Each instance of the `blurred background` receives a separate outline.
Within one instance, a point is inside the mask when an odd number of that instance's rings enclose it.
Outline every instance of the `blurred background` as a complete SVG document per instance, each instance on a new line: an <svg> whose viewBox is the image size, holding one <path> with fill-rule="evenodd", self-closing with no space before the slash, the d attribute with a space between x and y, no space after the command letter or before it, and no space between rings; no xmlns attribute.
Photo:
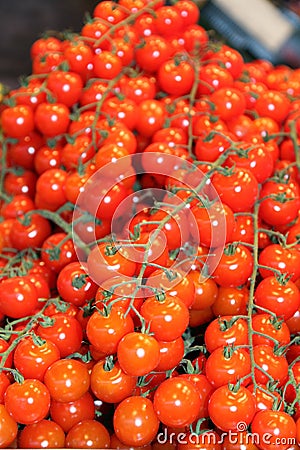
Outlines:
<svg viewBox="0 0 300 450"><path fill-rule="evenodd" d="M85 13L88 12L92 13L94 6L100 1L93 0L0 0L0 82L12 88L17 86L19 76L24 75L29 75L31 71L30 52L31 44L47 30L54 30L61 31L68 29L75 31L79 31L82 26Z"/></svg>
<svg viewBox="0 0 300 450"><path fill-rule="evenodd" d="M33 42L48 30L55 30L60 32L68 29L75 32L79 32L83 24L86 11L92 13L95 6L100 0L0 0L0 82L11 88L17 87L20 76L31 74L30 48ZM290 22L294 31L292 40L285 44L286 54L273 55L262 41L258 41L255 37L255 26L261 28L255 19L250 25L253 29L247 31L237 17L233 21L222 6L233 2L229 0L195 0L204 6L200 22L206 29L214 29L220 38L250 57L264 57L275 62L289 62L293 65L300 66L300 0L244 0L235 1L236 7L234 13L239 7L241 16L246 16L245 7L253 8L254 3L257 5L272 2L283 17ZM270 34L271 30L277 34L278 30L272 30L272 19L263 17L265 33ZM259 6L256 6L256 15L260 15Z"/></svg>

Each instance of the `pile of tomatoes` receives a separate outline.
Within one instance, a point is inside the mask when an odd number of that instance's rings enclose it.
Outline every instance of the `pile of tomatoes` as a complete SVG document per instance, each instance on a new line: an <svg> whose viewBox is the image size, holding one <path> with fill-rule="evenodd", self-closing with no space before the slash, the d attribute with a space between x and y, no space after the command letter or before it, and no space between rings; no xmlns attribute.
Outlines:
<svg viewBox="0 0 300 450"><path fill-rule="evenodd" d="M19 87L7 93L1 105L0 202L0 355L0 448L119 448L180 450L299 449L300 433L300 214L300 70L259 60L246 62L238 51L215 39L198 23L201 11L193 0L179 0L169 5L160 0L108 0L99 2L78 33L63 32L38 38L31 47L32 73L20 81Z"/></svg>

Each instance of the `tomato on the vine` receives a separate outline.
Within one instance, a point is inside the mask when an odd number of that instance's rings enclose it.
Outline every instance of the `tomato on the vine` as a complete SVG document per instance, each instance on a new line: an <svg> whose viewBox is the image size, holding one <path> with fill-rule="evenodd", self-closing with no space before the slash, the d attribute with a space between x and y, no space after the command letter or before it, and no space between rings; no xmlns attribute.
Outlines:
<svg viewBox="0 0 300 450"><path fill-rule="evenodd" d="M219 387L211 394L208 405L208 409L209 415L214 424L220 429L224 431L236 431L240 422L245 423L245 426L249 425L252 421L256 412L256 405L255 400L249 390L242 386L232 390L226 385Z"/></svg>

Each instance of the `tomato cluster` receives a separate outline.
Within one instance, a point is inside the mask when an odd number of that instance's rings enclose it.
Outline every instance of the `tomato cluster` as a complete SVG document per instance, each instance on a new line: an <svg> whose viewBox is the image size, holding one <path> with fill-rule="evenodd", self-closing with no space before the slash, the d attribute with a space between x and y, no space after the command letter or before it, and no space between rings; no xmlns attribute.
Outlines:
<svg viewBox="0 0 300 450"><path fill-rule="evenodd" d="M37 39L31 47L32 73L6 95L1 105L0 242L0 448L113 448L199 450L300 449L300 346L300 155L300 71L283 65L275 67L263 60L246 62L239 52L225 44L214 42L199 22L201 11L193 0L178 0L170 5L160 0L107 0L98 3L78 34L60 33Z"/></svg>

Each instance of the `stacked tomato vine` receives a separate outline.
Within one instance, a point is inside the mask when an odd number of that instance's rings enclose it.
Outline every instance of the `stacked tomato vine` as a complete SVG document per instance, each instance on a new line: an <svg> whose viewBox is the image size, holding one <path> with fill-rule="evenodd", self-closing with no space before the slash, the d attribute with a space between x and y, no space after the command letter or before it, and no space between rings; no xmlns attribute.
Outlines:
<svg viewBox="0 0 300 450"><path fill-rule="evenodd" d="M0 423L0 448L50 448L241 449L297 449L300 438L300 344L300 228L299 211L300 69L272 65L266 61L245 62L239 52L215 40L198 24L200 12L193 0L180 0L169 6L158 0L120 0L118 4L110 0L99 3L78 34L67 32L38 38L31 47L32 74L6 95L1 109L1 212L0 235L1 258L0 307L1 320ZM101 176L90 196L84 197L90 182L101 171ZM148 191L160 194L150 205ZM130 197L135 208L122 207ZM85 213L75 216L84 205Z"/></svg>

